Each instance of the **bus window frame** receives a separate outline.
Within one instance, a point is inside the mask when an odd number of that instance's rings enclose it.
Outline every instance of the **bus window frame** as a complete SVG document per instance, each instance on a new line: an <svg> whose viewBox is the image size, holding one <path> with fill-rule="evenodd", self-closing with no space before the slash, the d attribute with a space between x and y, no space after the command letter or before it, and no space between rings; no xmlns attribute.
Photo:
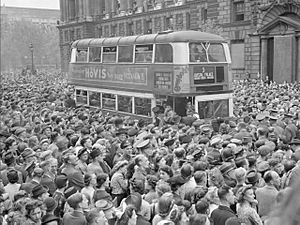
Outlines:
<svg viewBox="0 0 300 225"><path fill-rule="evenodd" d="M153 60L155 64L173 64L174 62L174 50L172 44L168 43L158 43L154 44L154 60ZM157 53L156 52L156 47L159 45L169 45L171 47L172 53L172 58L171 62L158 62L156 61L156 57Z"/></svg>
<svg viewBox="0 0 300 225"><path fill-rule="evenodd" d="M102 61L100 62L105 63L117 63L118 51L117 46L118 48L117 44L116 46L102 46L102 50L101 57ZM110 62L104 62L104 48L112 48L114 47L116 48L115 52L108 52L109 53L115 53L115 60ZM107 52L106 53L107 55L111 55L113 54L107 54Z"/></svg>
<svg viewBox="0 0 300 225"><path fill-rule="evenodd" d="M102 63L102 58L103 46L89 46L88 49L88 63ZM99 62L91 61L90 60L90 48L100 48L101 52L100 57L100 61Z"/></svg>
<svg viewBox="0 0 300 225"><path fill-rule="evenodd" d="M124 64L129 64L127 63L133 64L134 62L134 58L135 60L134 55L135 55L134 53L135 49L133 45L121 45L119 46L118 44L117 49L117 63ZM130 62L120 62L119 59L119 53L120 53L119 51L120 47L129 47L131 46L132 48L132 61Z"/></svg>
<svg viewBox="0 0 300 225"><path fill-rule="evenodd" d="M84 61L77 61L78 55L81 51L85 50L85 48L74 48L76 49L75 56L75 63L88 63L89 56L88 47L86 47L86 60Z"/></svg>
<svg viewBox="0 0 300 225"><path fill-rule="evenodd" d="M156 44L150 43L148 44L135 44L134 47L134 63L139 64L153 64L154 62L154 54L155 50L154 45ZM152 55L151 62L137 62L136 59L137 58L136 55L136 47L139 46L144 46L147 45L152 45ZM145 50L144 52L146 52Z"/></svg>
<svg viewBox="0 0 300 225"><path fill-rule="evenodd" d="M213 42L205 41L207 42L204 42L209 44L209 46L206 50L206 48L204 48L206 54L207 60L206 62L196 61L195 62L191 61L191 56L190 45L193 44L201 44L202 46L203 41L201 42L187 42L188 44L188 49L189 61L188 59L189 64L217 64L224 63L228 64L232 62L230 61L232 60L228 61L228 54L226 50L226 44L222 42ZM209 56L208 49L209 48L211 44L218 44L222 46L223 48L224 55L225 61L216 62L210 61L209 60Z"/></svg>

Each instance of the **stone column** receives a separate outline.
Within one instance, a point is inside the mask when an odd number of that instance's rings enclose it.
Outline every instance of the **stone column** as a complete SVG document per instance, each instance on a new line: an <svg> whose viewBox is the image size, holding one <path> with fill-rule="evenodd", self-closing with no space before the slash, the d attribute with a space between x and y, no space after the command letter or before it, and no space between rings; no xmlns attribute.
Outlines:
<svg viewBox="0 0 300 225"><path fill-rule="evenodd" d="M59 1L60 5L60 21L63 22L64 22L64 14L65 10L64 5L64 0L61 0Z"/></svg>
<svg viewBox="0 0 300 225"><path fill-rule="evenodd" d="M92 17L94 13L96 8L95 3L95 1L85 0L84 3L85 7L84 5L85 11L84 10L85 14L85 18L88 20L92 20Z"/></svg>
<svg viewBox="0 0 300 225"><path fill-rule="evenodd" d="M128 4L127 0L120 0L120 9L119 10L120 16L124 16L125 15L128 8Z"/></svg>
<svg viewBox="0 0 300 225"><path fill-rule="evenodd" d="M261 41L261 69L260 74L262 79L266 79L265 78L267 74L267 68L268 70L267 62L268 64L267 59L267 40L266 38L262 38Z"/></svg>
<svg viewBox="0 0 300 225"><path fill-rule="evenodd" d="M105 12L106 18L109 18L111 15L112 10L111 5L112 7L111 3L111 0L105 0Z"/></svg>
<svg viewBox="0 0 300 225"><path fill-rule="evenodd" d="M127 9L129 13L132 13L133 9L133 0L127 0Z"/></svg>
<svg viewBox="0 0 300 225"><path fill-rule="evenodd" d="M111 2L111 9L112 17L116 15L117 13L117 1L115 0L110 0Z"/></svg>
<svg viewBox="0 0 300 225"><path fill-rule="evenodd" d="M64 13L64 17L66 23L69 19L69 0L63 0L64 2L64 10L65 8Z"/></svg>

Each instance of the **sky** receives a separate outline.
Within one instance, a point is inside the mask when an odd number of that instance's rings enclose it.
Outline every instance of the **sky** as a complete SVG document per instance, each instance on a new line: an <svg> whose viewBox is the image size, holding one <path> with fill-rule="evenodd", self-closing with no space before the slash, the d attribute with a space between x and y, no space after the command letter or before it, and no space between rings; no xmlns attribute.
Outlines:
<svg viewBox="0 0 300 225"><path fill-rule="evenodd" d="M2 7L4 3L5 5L6 6L18 7L31 8L38 8L55 9L59 9L59 0L0 0L1 4Z"/></svg>

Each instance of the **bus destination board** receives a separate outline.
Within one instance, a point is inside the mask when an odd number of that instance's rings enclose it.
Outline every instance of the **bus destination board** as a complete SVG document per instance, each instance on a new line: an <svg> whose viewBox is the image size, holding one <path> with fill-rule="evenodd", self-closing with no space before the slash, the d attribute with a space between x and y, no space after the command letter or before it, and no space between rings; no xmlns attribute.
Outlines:
<svg viewBox="0 0 300 225"><path fill-rule="evenodd" d="M194 76L194 84L198 84L213 83L215 82L215 67L207 66L195 66L194 69L193 78Z"/></svg>
<svg viewBox="0 0 300 225"><path fill-rule="evenodd" d="M154 88L162 90L170 90L171 88L171 72L156 72L154 75Z"/></svg>

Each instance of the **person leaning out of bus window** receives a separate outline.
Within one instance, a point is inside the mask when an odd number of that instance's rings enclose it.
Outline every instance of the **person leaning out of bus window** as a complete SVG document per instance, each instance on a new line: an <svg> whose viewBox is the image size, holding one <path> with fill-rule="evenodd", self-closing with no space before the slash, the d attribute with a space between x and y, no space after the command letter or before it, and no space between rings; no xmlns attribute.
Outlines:
<svg viewBox="0 0 300 225"><path fill-rule="evenodd" d="M191 44L190 51L191 51L190 54L190 58L191 62L207 62L207 59L205 49L199 44Z"/></svg>
<svg viewBox="0 0 300 225"><path fill-rule="evenodd" d="M166 105L164 113L164 118L162 119L166 122L170 121L170 119L174 117L176 114L175 112L170 105Z"/></svg>
<svg viewBox="0 0 300 225"><path fill-rule="evenodd" d="M190 102L187 102L186 107L186 115L189 116L193 116L195 114L194 105L193 107L192 102L188 101Z"/></svg>

